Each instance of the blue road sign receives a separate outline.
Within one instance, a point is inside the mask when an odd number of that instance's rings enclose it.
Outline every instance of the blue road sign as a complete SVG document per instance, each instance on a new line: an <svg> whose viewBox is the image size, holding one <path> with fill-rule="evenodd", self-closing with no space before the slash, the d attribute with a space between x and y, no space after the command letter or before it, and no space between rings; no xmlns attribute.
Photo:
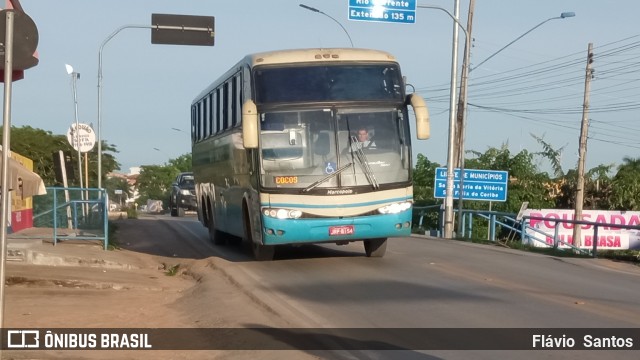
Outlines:
<svg viewBox="0 0 640 360"><path fill-rule="evenodd" d="M463 200L476 200L502 202L506 201L507 193L508 175L508 171L481 170L474 169L464 169L463 192ZM434 193L434 198L446 198L447 168L437 168L435 176ZM453 195L454 199L458 199L460 195L460 168L454 169L454 191Z"/></svg>
<svg viewBox="0 0 640 360"><path fill-rule="evenodd" d="M416 6L417 0L349 0L349 20L400 23L415 23L416 15Z"/></svg>

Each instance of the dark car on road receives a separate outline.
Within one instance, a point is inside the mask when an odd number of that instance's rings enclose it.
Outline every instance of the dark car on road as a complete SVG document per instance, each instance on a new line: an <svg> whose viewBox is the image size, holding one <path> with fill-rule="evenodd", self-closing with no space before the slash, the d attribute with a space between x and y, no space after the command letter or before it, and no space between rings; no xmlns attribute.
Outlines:
<svg viewBox="0 0 640 360"><path fill-rule="evenodd" d="M172 185L171 193L169 201L169 207L171 216L176 216L180 217L185 215L185 211L197 211L197 206L195 192L194 176L192 172L183 172L178 175Z"/></svg>

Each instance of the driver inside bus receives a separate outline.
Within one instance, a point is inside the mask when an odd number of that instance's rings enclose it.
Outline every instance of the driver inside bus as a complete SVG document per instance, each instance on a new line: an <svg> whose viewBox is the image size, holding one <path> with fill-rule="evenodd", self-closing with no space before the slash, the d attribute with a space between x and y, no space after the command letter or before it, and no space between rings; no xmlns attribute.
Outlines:
<svg viewBox="0 0 640 360"><path fill-rule="evenodd" d="M376 145L374 141L370 138L369 131L364 127L360 127L357 132L358 148L371 149L376 147Z"/></svg>

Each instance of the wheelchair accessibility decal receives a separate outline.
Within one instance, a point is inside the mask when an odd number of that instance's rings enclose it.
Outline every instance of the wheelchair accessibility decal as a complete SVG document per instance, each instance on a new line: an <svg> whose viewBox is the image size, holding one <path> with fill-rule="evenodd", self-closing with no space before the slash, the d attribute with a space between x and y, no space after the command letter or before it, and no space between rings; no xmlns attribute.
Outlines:
<svg viewBox="0 0 640 360"><path fill-rule="evenodd" d="M336 170L336 163L334 162L326 162L325 165L325 171L324 169L325 174L331 174L335 172Z"/></svg>

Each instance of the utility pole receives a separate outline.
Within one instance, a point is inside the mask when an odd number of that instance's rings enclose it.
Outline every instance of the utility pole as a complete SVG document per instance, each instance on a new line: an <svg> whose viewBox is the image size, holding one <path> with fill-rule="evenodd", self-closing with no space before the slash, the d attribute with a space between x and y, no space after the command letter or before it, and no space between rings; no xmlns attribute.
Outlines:
<svg viewBox="0 0 640 360"><path fill-rule="evenodd" d="M589 106L590 86L593 73L592 65L593 61L593 51L592 53L593 44L589 42L586 68L583 110L579 144L579 150L578 175L576 188L574 220L582 220L582 214L584 199L584 182L585 162L587 147L587 138L589 122L588 116L589 112ZM581 225L574 223L573 234L573 243L575 247L579 249L581 245Z"/></svg>
<svg viewBox="0 0 640 360"><path fill-rule="evenodd" d="M467 29L466 36L470 38L465 44L463 65L462 66L462 72L457 111L456 128L455 154L456 164L457 168L463 166L464 162L464 132L466 109L467 86L470 64L468 64L472 37L471 38L475 3L475 0L470 0L467 24Z"/></svg>
<svg viewBox="0 0 640 360"><path fill-rule="evenodd" d="M460 176L459 187L460 185L458 204L458 236L462 236L463 232L463 208L464 186L464 141L466 121L467 101L466 97L468 85L468 80L470 63L471 38L475 0L470 0L467 24L466 37L464 52L464 56L459 97L457 111L456 138L454 150L458 155L453 157L457 160L457 165L460 169Z"/></svg>

